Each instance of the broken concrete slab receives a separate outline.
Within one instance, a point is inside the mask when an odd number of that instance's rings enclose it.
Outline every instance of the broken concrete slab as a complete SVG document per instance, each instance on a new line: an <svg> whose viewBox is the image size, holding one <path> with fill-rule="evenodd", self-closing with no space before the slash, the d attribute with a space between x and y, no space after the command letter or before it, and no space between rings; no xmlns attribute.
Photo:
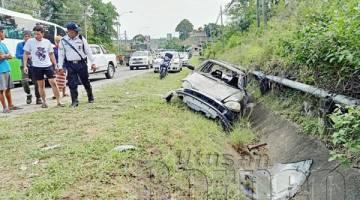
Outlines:
<svg viewBox="0 0 360 200"><path fill-rule="evenodd" d="M313 137L305 134L300 134L301 128L297 125L289 121L284 119L279 115L271 111L261 104L257 104L254 108L251 119L253 129L259 134L260 138L259 143L268 143L267 150L271 163L289 163L296 162L300 160L313 160L310 176L301 191L301 193L296 196L296 200L321 199L354 200L360 200L360 169L341 167L337 161L329 161L330 156L329 151L324 143Z"/></svg>
<svg viewBox="0 0 360 200"><path fill-rule="evenodd" d="M302 185L305 183L310 173L310 168L312 164L312 160L301 161L301 162L285 164L277 164L272 167L268 169L260 170L248 171L241 173L241 180L246 196L254 200L288 200L295 196L300 190Z"/></svg>

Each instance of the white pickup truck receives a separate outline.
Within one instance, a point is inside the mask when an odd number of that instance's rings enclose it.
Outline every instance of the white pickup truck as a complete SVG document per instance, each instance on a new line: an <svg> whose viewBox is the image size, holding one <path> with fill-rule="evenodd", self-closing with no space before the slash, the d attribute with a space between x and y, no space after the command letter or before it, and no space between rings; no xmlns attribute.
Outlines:
<svg viewBox="0 0 360 200"><path fill-rule="evenodd" d="M91 62L88 62L88 66L89 74L91 74L104 73L107 79L109 79L113 78L116 70L117 65L116 56L115 54L109 54L108 52L103 46L94 44L90 44L90 46L92 53L94 57L94 63L96 66L96 72L94 73L91 68Z"/></svg>

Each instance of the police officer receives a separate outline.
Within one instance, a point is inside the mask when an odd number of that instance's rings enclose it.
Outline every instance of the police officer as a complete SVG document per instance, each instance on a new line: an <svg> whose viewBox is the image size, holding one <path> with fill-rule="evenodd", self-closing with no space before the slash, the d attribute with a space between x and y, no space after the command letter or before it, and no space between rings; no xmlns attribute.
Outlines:
<svg viewBox="0 0 360 200"><path fill-rule="evenodd" d="M95 62L94 61L91 50L85 38L79 33L81 29L77 24L73 22L69 22L66 26L68 33L61 41L59 45L59 59L58 61L59 69L62 70L66 69L68 73L68 82L71 95L72 102L71 107L77 107L79 103L78 98L78 89L77 91L79 77L84 86L87 93L89 103L94 103L94 97L92 91L92 87L89 80L89 76L87 62L88 58L91 63ZM95 64L92 63L91 68L95 73L96 69Z"/></svg>

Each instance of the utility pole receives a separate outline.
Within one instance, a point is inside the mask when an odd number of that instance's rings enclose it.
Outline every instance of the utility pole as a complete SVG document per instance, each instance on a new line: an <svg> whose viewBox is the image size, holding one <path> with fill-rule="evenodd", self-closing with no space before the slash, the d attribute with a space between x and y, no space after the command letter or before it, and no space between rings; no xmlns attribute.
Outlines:
<svg viewBox="0 0 360 200"><path fill-rule="evenodd" d="M125 41L125 47L127 47L127 33L128 32L124 31Z"/></svg>
<svg viewBox="0 0 360 200"><path fill-rule="evenodd" d="M220 12L221 26L221 34L223 49L225 46L224 35L224 31L223 28L224 30L223 21L223 10L221 5L220 8Z"/></svg>
<svg viewBox="0 0 360 200"><path fill-rule="evenodd" d="M121 27L119 20L117 23L117 34L118 48L118 54L120 54L121 49L120 45L121 45L120 39L121 41L120 30L120 25Z"/></svg>
<svg viewBox="0 0 360 200"><path fill-rule="evenodd" d="M118 17L118 27L117 31L118 37L118 49L120 54L120 48L121 50L120 45L121 38L120 27L121 29L120 17L125 14L130 14L134 12L132 11L126 11L124 12L119 14ZM126 44L126 31L125 33L125 46Z"/></svg>

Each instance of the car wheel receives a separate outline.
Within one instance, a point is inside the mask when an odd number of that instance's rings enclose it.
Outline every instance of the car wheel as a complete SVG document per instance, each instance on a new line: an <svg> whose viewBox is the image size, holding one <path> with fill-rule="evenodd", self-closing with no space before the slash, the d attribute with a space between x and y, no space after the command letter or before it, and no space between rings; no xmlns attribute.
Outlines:
<svg viewBox="0 0 360 200"><path fill-rule="evenodd" d="M134 68L130 66L130 70L134 70Z"/></svg>
<svg viewBox="0 0 360 200"><path fill-rule="evenodd" d="M112 79L114 77L115 71L115 66L114 68L113 64L109 63L107 71L105 74L106 78L108 79Z"/></svg>

